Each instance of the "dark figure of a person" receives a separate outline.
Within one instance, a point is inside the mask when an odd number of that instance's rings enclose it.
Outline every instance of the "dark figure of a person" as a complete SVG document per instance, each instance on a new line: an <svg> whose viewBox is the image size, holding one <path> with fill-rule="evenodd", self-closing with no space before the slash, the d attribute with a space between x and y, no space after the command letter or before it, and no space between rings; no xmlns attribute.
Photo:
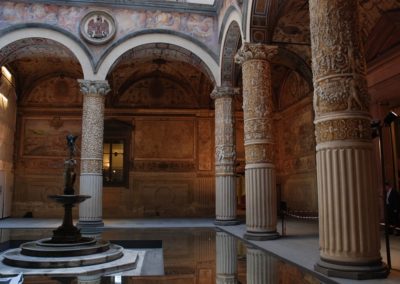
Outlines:
<svg viewBox="0 0 400 284"><path fill-rule="evenodd" d="M400 197L398 192L394 189L392 187L389 183L385 183L386 199L387 212L388 216L388 223L390 227L390 232L392 232L395 227L399 225L400 200Z"/></svg>

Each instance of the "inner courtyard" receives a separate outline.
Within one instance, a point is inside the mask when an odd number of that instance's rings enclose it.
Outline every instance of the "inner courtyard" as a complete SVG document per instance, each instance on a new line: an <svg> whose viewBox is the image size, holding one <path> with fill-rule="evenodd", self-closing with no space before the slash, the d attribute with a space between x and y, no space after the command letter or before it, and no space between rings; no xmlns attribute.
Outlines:
<svg viewBox="0 0 400 284"><path fill-rule="evenodd" d="M8 220L45 220L63 218L63 208L47 198L62 193L64 164L67 154L65 136L76 135L76 192L92 197L73 209L73 216L83 233L107 228L106 220L143 220L147 222L167 220L212 220L212 224L232 235L267 249L269 242L281 242L285 237L280 215L286 213L298 218L314 218L313 232L319 239L318 257L310 268L314 273L347 279L369 279L398 277L400 258L393 252L395 270L390 271L383 248L386 197L383 183L388 182L398 193L400 173L400 122L395 118L388 122L388 113L400 114L400 0L179 0L69 1L47 0L32 1L0 1L0 219L0 228L6 229L15 226ZM199 278L187 283L214 283L216 273L205 271L204 282ZM400 232L400 215L391 233ZM398 252L398 236L391 236ZM219 242L217 231L213 245Z"/></svg>

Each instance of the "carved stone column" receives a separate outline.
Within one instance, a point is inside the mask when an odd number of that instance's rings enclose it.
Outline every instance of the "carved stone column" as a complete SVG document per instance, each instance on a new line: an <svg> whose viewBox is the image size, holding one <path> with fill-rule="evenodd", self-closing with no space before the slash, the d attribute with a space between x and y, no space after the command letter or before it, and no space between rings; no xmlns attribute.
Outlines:
<svg viewBox="0 0 400 284"><path fill-rule="evenodd" d="M247 269L246 271L248 284L268 284L279 283L278 278L278 259L273 256L266 253L258 249L250 247L247 247L247 251L246 258L247 258L246 265Z"/></svg>
<svg viewBox="0 0 400 284"><path fill-rule="evenodd" d="M316 151L319 208L320 260L316 265L315 270L331 276L360 279L385 277L388 272L381 260L380 247L378 206L378 191L374 186L373 157L369 109L369 98L365 76L366 70L363 47L360 38L358 18L358 0L310 0L309 4L314 82L314 104L317 146Z"/></svg>
<svg viewBox="0 0 400 284"><path fill-rule="evenodd" d="M259 240L277 239L279 235L276 230L277 218L275 173L273 136L272 131L272 108L271 69L269 60L278 52L277 47L260 44L256 44L244 43L242 47L235 56L235 60L242 65L243 83L244 138L246 167L245 172L246 202L246 219L247 231L244 237L248 239Z"/></svg>
<svg viewBox="0 0 400 284"><path fill-rule="evenodd" d="M89 195L92 197L79 205L79 227L95 227L103 225L102 218L102 190L103 186L102 175L103 145L104 115L104 107L105 95L111 90L107 81L100 81L78 80L81 90L84 95L83 104L82 127L81 158L80 194Z"/></svg>
<svg viewBox="0 0 400 284"><path fill-rule="evenodd" d="M216 284L233 284L237 283L237 242L235 237L224 232L217 232L216 235Z"/></svg>
<svg viewBox="0 0 400 284"><path fill-rule="evenodd" d="M239 223L236 218L236 185L234 169L234 164L236 156L234 125L234 106L233 95L238 94L238 90L230 87L216 87L210 96L215 100L215 154L216 210L216 219L215 224L220 225L231 225Z"/></svg>

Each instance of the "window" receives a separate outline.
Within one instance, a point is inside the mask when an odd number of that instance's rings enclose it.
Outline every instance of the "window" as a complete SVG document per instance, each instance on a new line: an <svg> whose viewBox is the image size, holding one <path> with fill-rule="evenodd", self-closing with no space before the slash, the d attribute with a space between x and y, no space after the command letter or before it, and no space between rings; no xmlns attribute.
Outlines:
<svg viewBox="0 0 400 284"><path fill-rule="evenodd" d="M128 187L129 169L129 160L130 154L129 152L131 140L132 125L124 122L113 119L104 121L104 131L103 154L103 186L123 186Z"/></svg>
<svg viewBox="0 0 400 284"><path fill-rule="evenodd" d="M123 184L124 182L124 140L113 140L109 141L105 140L103 147L103 178L104 184Z"/></svg>

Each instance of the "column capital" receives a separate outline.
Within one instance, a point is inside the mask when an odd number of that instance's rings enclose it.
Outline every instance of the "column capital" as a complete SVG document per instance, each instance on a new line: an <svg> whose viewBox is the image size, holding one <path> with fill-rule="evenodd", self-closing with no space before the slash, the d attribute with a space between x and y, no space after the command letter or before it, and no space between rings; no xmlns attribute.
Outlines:
<svg viewBox="0 0 400 284"><path fill-rule="evenodd" d="M263 44L259 43L251 43L245 42L239 50L235 56L235 62L239 64L243 64L245 61L254 59L270 61L274 56L278 54L278 46L268 45Z"/></svg>
<svg viewBox="0 0 400 284"><path fill-rule="evenodd" d="M100 95L104 96L111 90L109 84L107 80L88 80L78 79L78 81L80 88L81 92L86 95Z"/></svg>
<svg viewBox="0 0 400 284"><path fill-rule="evenodd" d="M210 96L211 96L211 98L215 100L216 99L226 97L233 97L240 94L240 88L237 88L225 86L216 86L213 90Z"/></svg>

